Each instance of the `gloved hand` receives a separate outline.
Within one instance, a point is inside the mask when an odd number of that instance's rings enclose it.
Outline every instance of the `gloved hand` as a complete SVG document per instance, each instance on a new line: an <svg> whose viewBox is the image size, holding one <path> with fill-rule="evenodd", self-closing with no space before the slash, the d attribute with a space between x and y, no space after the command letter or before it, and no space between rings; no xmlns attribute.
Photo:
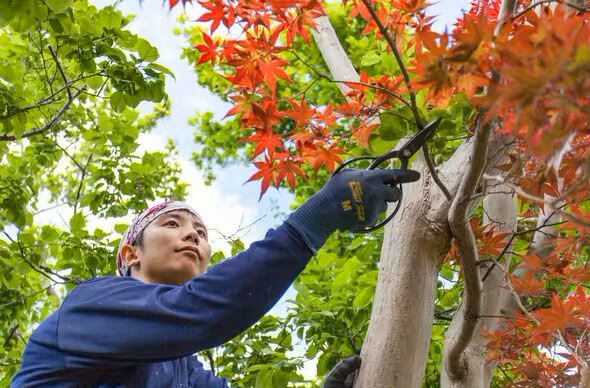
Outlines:
<svg viewBox="0 0 590 388"><path fill-rule="evenodd" d="M361 357L357 355L352 356L342 360L337 364L334 367L327 375L322 385L322 388L352 388L354 383L356 372L360 367L361 363Z"/></svg>
<svg viewBox="0 0 590 388"><path fill-rule="evenodd" d="M286 221L299 232L306 244L315 252L323 245L330 234L336 230L352 230L374 225L380 213L386 210L388 202L394 202L400 199L399 189L394 184L412 182L418 180L421 175L415 170L384 169L365 170L361 169L344 169L331 177L323 188L310 197L303 205L290 215Z"/></svg>

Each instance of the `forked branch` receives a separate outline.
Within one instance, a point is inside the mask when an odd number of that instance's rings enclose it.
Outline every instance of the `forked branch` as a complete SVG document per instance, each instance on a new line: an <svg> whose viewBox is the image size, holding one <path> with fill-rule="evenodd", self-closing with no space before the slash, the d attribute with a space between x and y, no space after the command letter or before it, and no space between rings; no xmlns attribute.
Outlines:
<svg viewBox="0 0 590 388"><path fill-rule="evenodd" d="M449 350L445 355L446 359L447 372L452 378L461 379L466 372L465 367L464 352L471 340L480 317L482 285L478 268L478 252L474 234L467 217L470 204L469 200L475 192L486 165L489 139L491 128L491 123L475 127L474 144L471 151L470 167L463 176L457 192L450 207L448 218L450 228L457 245L463 271L465 287L463 302L465 306L464 315L459 334L450 345Z"/></svg>

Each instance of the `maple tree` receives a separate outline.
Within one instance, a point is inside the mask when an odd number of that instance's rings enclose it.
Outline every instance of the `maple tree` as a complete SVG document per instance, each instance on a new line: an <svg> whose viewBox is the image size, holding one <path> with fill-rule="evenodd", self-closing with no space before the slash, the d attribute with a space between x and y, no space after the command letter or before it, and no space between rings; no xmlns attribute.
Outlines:
<svg viewBox="0 0 590 388"><path fill-rule="evenodd" d="M426 14L429 2L423 0L343 1L351 36L335 36L325 8L317 0L195 1L205 9L191 36L199 75L218 74L224 81L203 81L221 96L236 104L228 113L239 123L241 138L257 171L248 180L261 180L261 196L272 186L304 187L311 173L325 177L324 168L330 173L344 157L381 152L432 118L443 117L440 131L414 162L432 187L409 189L407 211L386 228L373 311L362 351L364 363L355 387L415 386L423 381L432 317L432 301L438 293L464 294L451 308L440 373L442 386L478 386L495 374L496 381L515 386L590 386L589 253L590 109L590 18L584 1L475 0L449 33L432 30L433 17ZM326 64L310 62L308 47L316 43ZM413 281L417 283L409 295L392 296L392 292ZM361 53L343 50L349 38L364 45ZM326 99L323 89L341 90L340 98ZM412 297L420 308L412 310L399 300ZM416 222L417 216L428 217L435 228ZM438 275L453 285L440 284L434 294ZM415 236L418 232L429 236L428 242ZM395 324L415 328L411 334ZM416 205L426 196L427 208ZM399 244L401 253L392 252L394 243ZM381 343L388 336L400 342Z"/></svg>

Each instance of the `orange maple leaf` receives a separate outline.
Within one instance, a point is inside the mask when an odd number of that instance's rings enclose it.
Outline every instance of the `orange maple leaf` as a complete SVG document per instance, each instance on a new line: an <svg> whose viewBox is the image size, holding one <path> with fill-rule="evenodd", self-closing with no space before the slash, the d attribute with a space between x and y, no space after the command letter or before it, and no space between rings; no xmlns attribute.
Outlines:
<svg viewBox="0 0 590 388"><path fill-rule="evenodd" d="M203 44L197 44L193 46L201 52L200 58L197 62L197 65L206 62L211 61L211 64L214 65L216 60L218 43L217 39L213 40L209 35L202 31L202 36L205 43Z"/></svg>
<svg viewBox="0 0 590 388"><path fill-rule="evenodd" d="M303 97L300 100L300 104L297 104L294 100L290 99L289 100L293 108L291 111L284 113L289 117L295 119L295 128L307 126L308 122L315 116L315 109L309 107Z"/></svg>
<svg viewBox="0 0 590 388"><path fill-rule="evenodd" d="M306 155L306 159L310 161L316 173L322 165L325 165L329 172L333 172L335 167L335 163L342 163L341 155L346 151L338 147L337 143L333 143L330 147L320 146L317 147Z"/></svg>
<svg viewBox="0 0 590 388"><path fill-rule="evenodd" d="M532 314L539 320L539 324L534 331L538 332L547 331L552 333L556 330L560 330L563 333L569 325L576 324L582 321L579 316L579 310L571 303L564 302L560 297L555 294L553 294L551 298L551 307L537 310Z"/></svg>
<svg viewBox="0 0 590 388"><path fill-rule="evenodd" d="M365 148L369 146L369 139L371 135L379 125L378 123L373 123L369 124L363 123L357 128L353 130L353 137L357 138L360 146Z"/></svg>

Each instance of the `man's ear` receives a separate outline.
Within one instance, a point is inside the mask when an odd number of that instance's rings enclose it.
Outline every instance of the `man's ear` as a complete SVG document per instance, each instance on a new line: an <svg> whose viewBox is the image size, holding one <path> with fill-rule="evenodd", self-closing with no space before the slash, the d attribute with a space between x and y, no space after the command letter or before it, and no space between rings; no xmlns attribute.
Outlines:
<svg viewBox="0 0 590 388"><path fill-rule="evenodd" d="M140 262L138 253L137 252L137 247L130 244L124 244L121 248L121 256L122 260L126 263L129 268L131 268L136 265L139 266Z"/></svg>

